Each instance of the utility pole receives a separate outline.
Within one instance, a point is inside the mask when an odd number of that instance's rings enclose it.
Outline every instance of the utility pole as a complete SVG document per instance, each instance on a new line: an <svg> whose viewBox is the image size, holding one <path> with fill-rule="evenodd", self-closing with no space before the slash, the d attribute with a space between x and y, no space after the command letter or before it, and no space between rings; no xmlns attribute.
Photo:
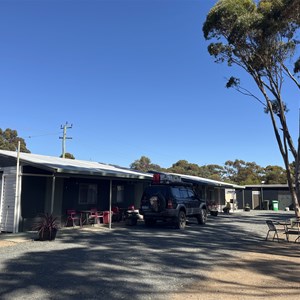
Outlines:
<svg viewBox="0 0 300 300"><path fill-rule="evenodd" d="M63 129L63 137L59 137L61 140L62 138L62 158L65 158L66 148L66 139L72 139L72 137L67 137L67 129L71 129L72 127L72 123L69 127L67 121L65 125L61 125L61 129Z"/></svg>

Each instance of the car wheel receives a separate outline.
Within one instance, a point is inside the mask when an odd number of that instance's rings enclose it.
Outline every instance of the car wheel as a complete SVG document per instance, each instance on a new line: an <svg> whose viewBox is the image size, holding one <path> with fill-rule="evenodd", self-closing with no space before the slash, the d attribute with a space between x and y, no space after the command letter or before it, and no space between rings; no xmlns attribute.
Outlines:
<svg viewBox="0 0 300 300"><path fill-rule="evenodd" d="M177 217L175 226L176 226L177 229L184 229L186 225L186 215L184 211L182 210L180 211L179 212L178 217Z"/></svg>
<svg viewBox="0 0 300 300"><path fill-rule="evenodd" d="M206 209L202 209L201 208L200 213L197 217L198 224L205 224L207 219L207 214Z"/></svg>

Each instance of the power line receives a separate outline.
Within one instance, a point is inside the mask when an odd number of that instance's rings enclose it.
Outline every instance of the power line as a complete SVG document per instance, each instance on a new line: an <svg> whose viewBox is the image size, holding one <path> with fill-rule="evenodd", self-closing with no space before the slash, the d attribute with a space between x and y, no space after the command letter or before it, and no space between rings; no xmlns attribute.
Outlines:
<svg viewBox="0 0 300 300"><path fill-rule="evenodd" d="M63 129L63 136L58 138L62 139L62 158L65 158L66 148L66 139L72 139L72 137L67 137L67 129L71 129L73 125L71 124L69 127L68 123L67 121L65 125L61 125L61 129Z"/></svg>
<svg viewBox="0 0 300 300"><path fill-rule="evenodd" d="M54 132L56 133L52 132L54 133L48 133L36 135L31 135L23 137L26 138L30 138L41 137L45 136L56 135L60 133L61 132Z"/></svg>

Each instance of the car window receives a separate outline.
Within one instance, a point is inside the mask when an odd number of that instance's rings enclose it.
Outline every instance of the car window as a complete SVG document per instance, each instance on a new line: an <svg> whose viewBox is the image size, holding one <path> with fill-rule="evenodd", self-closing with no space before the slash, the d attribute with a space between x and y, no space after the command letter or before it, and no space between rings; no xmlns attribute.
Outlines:
<svg viewBox="0 0 300 300"><path fill-rule="evenodd" d="M189 189L188 190L188 196L191 198L196 198L196 196L193 190Z"/></svg>
<svg viewBox="0 0 300 300"><path fill-rule="evenodd" d="M144 195L148 196L146 197L151 197L153 195L159 194L159 193L163 195L165 197L167 197L167 187L163 186L152 186L150 187L149 187L145 190Z"/></svg>
<svg viewBox="0 0 300 300"><path fill-rule="evenodd" d="M171 187L172 195L176 198L180 198L181 197L180 192L178 187Z"/></svg>
<svg viewBox="0 0 300 300"><path fill-rule="evenodd" d="M188 192L186 188L182 187L179 189L180 193L180 198L189 198Z"/></svg>

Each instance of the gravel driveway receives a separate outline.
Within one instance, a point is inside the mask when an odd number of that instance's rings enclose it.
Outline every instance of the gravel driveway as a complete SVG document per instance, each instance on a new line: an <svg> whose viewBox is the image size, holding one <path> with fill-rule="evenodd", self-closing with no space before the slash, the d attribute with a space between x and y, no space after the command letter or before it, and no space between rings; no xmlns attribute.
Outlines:
<svg viewBox="0 0 300 300"><path fill-rule="evenodd" d="M264 255L278 255L298 258L293 262L295 274L299 284L300 272L300 244L264 242L267 230L265 223L266 219L278 220L293 217L293 212L254 211L248 212L239 211L229 215L220 215L216 217L209 217L207 224L202 227L192 220L183 232L164 225L158 225L152 228L147 228L141 223L134 227L116 226L110 230L106 228L72 229L61 230L54 242L27 241L0 248L0 298L4 300L10 299L144 299L191 298L192 294L186 294L190 286L196 296L197 285L208 278L210 273L217 267L223 268L222 273L227 276L230 271L234 283L235 270L231 268L240 262L239 258L243 256ZM290 274L289 269L281 270L280 277L285 273ZM244 265L248 268L259 268L254 264ZM208 297L195 296L193 299L208 299ZM267 266L259 266L262 271L266 271ZM293 281L292 276L288 275L288 280ZM300 290L300 285L296 291L299 296ZM0 241L5 236L0 234ZM278 275L273 273L275 280ZM184 296L181 291L186 291Z"/></svg>

